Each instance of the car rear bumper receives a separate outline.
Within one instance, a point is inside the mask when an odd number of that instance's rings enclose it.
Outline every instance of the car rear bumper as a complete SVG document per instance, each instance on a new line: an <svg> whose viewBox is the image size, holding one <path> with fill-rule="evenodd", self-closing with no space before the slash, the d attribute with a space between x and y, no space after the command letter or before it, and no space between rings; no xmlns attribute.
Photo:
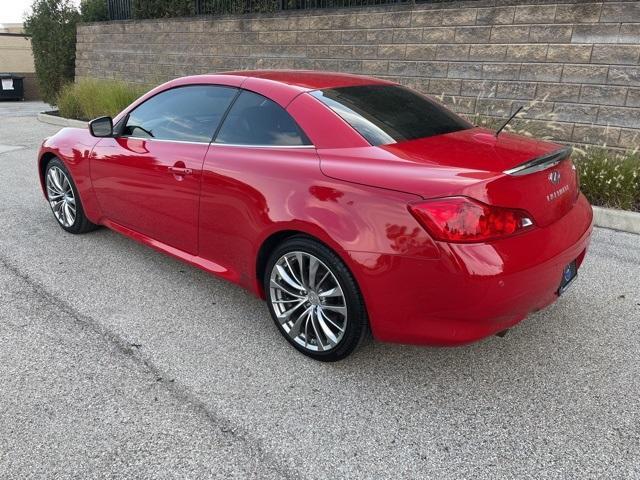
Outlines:
<svg viewBox="0 0 640 480"><path fill-rule="evenodd" d="M364 295L374 336L383 341L406 343L449 345L465 344L499 332L516 324L532 312L544 308L556 300L565 266L575 260L580 268L590 241L593 217L591 207L585 197L581 194L573 209L559 220L548 226L496 242L481 244L439 244L441 254L439 259L431 260L395 255L380 255L358 252L350 252L355 272Z"/></svg>

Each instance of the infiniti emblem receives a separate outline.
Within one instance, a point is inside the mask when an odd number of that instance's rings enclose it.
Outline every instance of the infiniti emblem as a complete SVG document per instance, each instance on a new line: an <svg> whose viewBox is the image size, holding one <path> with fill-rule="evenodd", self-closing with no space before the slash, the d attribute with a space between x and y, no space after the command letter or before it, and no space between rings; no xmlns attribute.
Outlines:
<svg viewBox="0 0 640 480"><path fill-rule="evenodd" d="M550 173L549 174L548 179L552 184L556 185L559 183L561 176L560 172L558 171L554 171Z"/></svg>
<svg viewBox="0 0 640 480"><path fill-rule="evenodd" d="M313 305L319 305L320 303L320 299L319 295L315 292L311 291L310 293L309 291L308 297L309 303L311 303Z"/></svg>

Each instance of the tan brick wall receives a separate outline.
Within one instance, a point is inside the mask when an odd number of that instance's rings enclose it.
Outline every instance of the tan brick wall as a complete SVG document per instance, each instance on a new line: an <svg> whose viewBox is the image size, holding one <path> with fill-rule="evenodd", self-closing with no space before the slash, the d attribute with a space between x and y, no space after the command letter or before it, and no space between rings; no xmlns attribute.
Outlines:
<svg viewBox="0 0 640 480"><path fill-rule="evenodd" d="M113 22L78 26L76 77L118 78L153 84L179 76L236 69L279 68L330 70L387 77L442 99L449 106L475 120L503 118L520 105L529 107L517 125L536 134L568 142L635 148L640 144L640 1L568 2L555 4L544 0L480 1L333 10L313 10L260 15L205 17L185 19Z"/></svg>

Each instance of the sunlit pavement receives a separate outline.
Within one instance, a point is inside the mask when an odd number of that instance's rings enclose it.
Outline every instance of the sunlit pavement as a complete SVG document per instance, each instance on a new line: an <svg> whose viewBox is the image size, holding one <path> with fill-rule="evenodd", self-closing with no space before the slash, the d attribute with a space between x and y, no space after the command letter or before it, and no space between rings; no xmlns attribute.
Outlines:
<svg viewBox="0 0 640 480"><path fill-rule="evenodd" d="M276 330L263 303L241 289L160 254L105 229L81 236L68 235L58 227L38 187L35 154L41 140L59 129L35 120L42 103L0 103L0 304L0 471L3 478L49 477L206 478L538 478L639 478L640 466L640 236L597 229L583 270L565 297L545 311L533 315L502 338L493 337L476 344L455 349L416 347L370 343L343 363L319 364L295 352Z"/></svg>

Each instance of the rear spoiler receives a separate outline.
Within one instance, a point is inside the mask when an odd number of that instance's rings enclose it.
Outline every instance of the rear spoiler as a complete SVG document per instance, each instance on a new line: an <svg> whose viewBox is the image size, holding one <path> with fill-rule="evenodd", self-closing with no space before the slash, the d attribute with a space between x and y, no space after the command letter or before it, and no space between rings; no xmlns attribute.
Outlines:
<svg viewBox="0 0 640 480"><path fill-rule="evenodd" d="M514 176L518 176L525 175L546 169L554 166L570 156L572 152L572 147L568 146L528 161L513 168L505 171L503 173Z"/></svg>

